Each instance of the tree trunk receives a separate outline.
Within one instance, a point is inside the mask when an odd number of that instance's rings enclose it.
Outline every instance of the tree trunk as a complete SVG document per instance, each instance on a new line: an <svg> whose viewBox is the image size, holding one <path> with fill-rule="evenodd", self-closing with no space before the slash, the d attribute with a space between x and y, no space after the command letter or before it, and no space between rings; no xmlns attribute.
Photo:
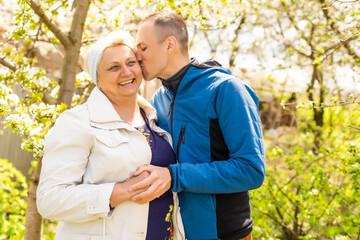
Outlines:
<svg viewBox="0 0 360 240"><path fill-rule="evenodd" d="M75 87L75 83L78 65L80 50L82 43L82 38L84 27L85 22L87 14L91 1L89 0L77 0L74 2L75 10L72 21L71 29L69 33L70 45L64 45L65 53L62 68L59 96L58 99L58 103L65 103L70 109Z"/></svg>
<svg viewBox="0 0 360 240"><path fill-rule="evenodd" d="M74 3L75 11L72 20L70 31L66 37L46 15L39 5L33 1L29 1L30 6L49 28L64 46L65 52L64 60L63 62L58 103L65 103L70 109L75 87L75 81L78 68L78 63L81 44L82 46L82 35L87 14L91 1L92 0L75 0ZM36 166L30 186L26 212L26 222L25 227L24 240L40 240L42 235L42 218L37 210L36 203L36 194L42 163L42 159L39 158L37 168Z"/></svg>
<svg viewBox="0 0 360 240"><path fill-rule="evenodd" d="M75 86L76 76L78 68L78 64L79 54L80 48L73 46L75 47L70 47L67 49L65 51L62 69L61 78L59 83L60 87L58 99L58 104L63 103L65 103L68 107L69 108L71 107L72 99L75 90Z"/></svg>
<svg viewBox="0 0 360 240"><path fill-rule="evenodd" d="M313 72L311 81L307 90L308 96L309 101L314 103L313 110L314 113L313 118L316 124L316 127L314 131L314 146L313 151L316 153L320 146L320 140L322 135L322 131L324 115L324 111L322 107L323 102L324 104L325 98L325 92L323 84L323 78L321 70L319 69L319 65L314 65L313 68ZM314 85L317 80L320 86L319 95L319 104L315 104L314 94L314 90L315 92Z"/></svg>
<svg viewBox="0 0 360 240"><path fill-rule="evenodd" d="M324 111L323 107L325 95L325 90L324 90L322 73L318 68L317 73L317 79L319 83L320 87L319 92L319 101L318 108L313 108L314 112L314 120L316 124L315 134L314 141L315 151L313 152L317 152L319 150L321 143L322 132L322 128L324 123Z"/></svg>
<svg viewBox="0 0 360 240"><path fill-rule="evenodd" d="M36 204L36 192L39 181L42 163L42 159L39 159L36 167L34 171L29 190L28 195L27 205L25 217L25 225L24 240L37 240L41 239L42 231L42 218L38 212Z"/></svg>

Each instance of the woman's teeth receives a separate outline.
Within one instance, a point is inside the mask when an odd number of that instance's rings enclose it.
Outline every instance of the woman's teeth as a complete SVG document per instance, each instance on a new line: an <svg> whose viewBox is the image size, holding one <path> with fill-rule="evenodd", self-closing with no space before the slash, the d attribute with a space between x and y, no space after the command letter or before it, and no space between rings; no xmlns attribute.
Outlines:
<svg viewBox="0 0 360 240"><path fill-rule="evenodd" d="M134 82L135 79L132 79L132 80L124 82L119 83L119 85L123 86Z"/></svg>

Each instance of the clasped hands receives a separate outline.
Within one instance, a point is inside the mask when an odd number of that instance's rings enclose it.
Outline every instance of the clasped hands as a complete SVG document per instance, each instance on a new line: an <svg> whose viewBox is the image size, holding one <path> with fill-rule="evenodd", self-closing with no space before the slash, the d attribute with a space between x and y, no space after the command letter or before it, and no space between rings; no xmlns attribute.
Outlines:
<svg viewBox="0 0 360 240"><path fill-rule="evenodd" d="M111 195L110 199L110 203L111 207L115 207L122 202L127 201L133 201L139 204L144 204L149 202L156 198L160 197L164 193L170 188L171 184L171 176L169 170L165 167L159 167L151 165L139 167L130 179L124 182L120 183L116 183Z"/></svg>

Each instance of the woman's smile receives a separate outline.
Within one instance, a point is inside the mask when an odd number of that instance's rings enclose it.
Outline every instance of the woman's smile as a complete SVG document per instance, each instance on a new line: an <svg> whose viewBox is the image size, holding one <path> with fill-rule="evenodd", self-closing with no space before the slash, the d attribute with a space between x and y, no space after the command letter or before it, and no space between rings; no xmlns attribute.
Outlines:
<svg viewBox="0 0 360 240"><path fill-rule="evenodd" d="M135 78L132 79L128 81L124 81L119 83L118 85L122 86L126 86L134 83L135 82Z"/></svg>

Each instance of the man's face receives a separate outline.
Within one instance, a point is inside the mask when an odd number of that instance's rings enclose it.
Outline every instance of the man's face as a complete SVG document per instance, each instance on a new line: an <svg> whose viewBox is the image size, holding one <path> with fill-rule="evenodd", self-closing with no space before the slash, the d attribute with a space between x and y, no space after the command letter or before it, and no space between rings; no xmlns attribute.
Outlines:
<svg viewBox="0 0 360 240"><path fill-rule="evenodd" d="M138 30L136 42L138 51L137 52L137 60L139 61L143 74L144 80L151 80L157 77L160 77L165 79L168 77L165 72L167 65L166 43L160 43L157 36L153 22L149 21L141 24Z"/></svg>

